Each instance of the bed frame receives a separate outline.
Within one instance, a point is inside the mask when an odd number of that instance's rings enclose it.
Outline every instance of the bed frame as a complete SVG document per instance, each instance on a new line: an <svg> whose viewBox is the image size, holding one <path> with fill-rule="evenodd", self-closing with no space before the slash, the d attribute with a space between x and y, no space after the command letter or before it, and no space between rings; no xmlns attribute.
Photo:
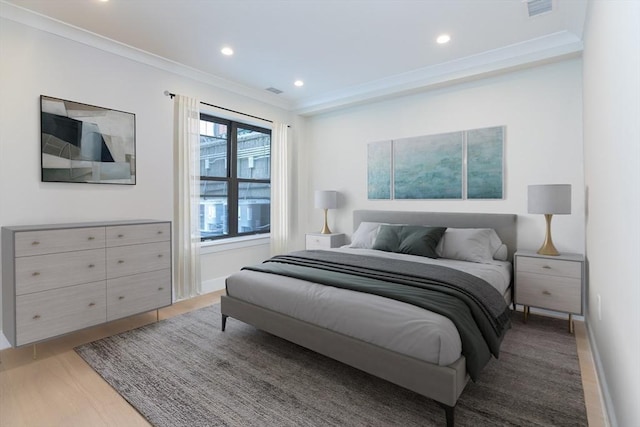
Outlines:
<svg viewBox="0 0 640 427"><path fill-rule="evenodd" d="M231 317L252 325L257 328L292 342L437 401L445 409L446 425L450 427L454 426L454 409L457 401L469 379L464 355L449 366L440 366L397 353L261 307L223 294L221 298L222 330L225 330L227 317ZM353 212L354 231L361 222L374 222L415 225L445 226L459 228L493 228L508 247L510 261L517 246L516 214L504 214L447 213L365 210L357 210Z"/></svg>

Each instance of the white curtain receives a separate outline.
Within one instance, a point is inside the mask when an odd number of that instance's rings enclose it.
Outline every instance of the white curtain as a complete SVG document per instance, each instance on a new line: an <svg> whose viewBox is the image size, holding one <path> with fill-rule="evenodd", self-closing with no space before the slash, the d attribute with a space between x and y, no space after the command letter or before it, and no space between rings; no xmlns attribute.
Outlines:
<svg viewBox="0 0 640 427"><path fill-rule="evenodd" d="M273 124L271 139L271 157L272 169L271 180L270 245L270 250L272 255L282 254L288 252L288 245L290 221L290 181L289 171L290 167L289 160L288 125L275 122Z"/></svg>
<svg viewBox="0 0 640 427"><path fill-rule="evenodd" d="M174 213L174 294L176 300L186 299L201 294L200 258L199 203L199 170L200 164L199 121L199 100L176 94L174 101L174 152L176 164L175 170Z"/></svg>

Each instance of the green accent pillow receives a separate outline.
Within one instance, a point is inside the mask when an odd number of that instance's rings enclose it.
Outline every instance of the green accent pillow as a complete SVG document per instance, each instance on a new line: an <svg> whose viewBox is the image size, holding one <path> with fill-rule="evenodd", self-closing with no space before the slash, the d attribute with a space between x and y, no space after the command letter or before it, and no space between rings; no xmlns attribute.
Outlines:
<svg viewBox="0 0 640 427"><path fill-rule="evenodd" d="M409 254L433 258L438 258L436 248L447 227L433 227L406 225L380 225L378 234L372 248L383 251Z"/></svg>

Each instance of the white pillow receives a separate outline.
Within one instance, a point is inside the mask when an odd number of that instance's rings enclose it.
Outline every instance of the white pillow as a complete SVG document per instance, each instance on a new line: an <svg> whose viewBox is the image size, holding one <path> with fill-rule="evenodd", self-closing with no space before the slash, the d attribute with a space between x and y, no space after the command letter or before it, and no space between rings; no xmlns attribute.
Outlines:
<svg viewBox="0 0 640 427"><path fill-rule="evenodd" d="M354 232L352 236L351 243L348 247L355 248L363 248L368 249L372 248L378 233L379 227L382 223L370 222L361 222L358 227L358 229Z"/></svg>
<svg viewBox="0 0 640 427"><path fill-rule="evenodd" d="M481 263L486 262L491 262L493 259L506 260L508 256L507 246L503 244L496 232L492 229L450 228L447 229L436 250L439 255L443 258L462 260Z"/></svg>
<svg viewBox="0 0 640 427"><path fill-rule="evenodd" d="M494 252L493 257L493 259L503 261L507 261L508 259L508 248L506 244L501 243L498 249Z"/></svg>

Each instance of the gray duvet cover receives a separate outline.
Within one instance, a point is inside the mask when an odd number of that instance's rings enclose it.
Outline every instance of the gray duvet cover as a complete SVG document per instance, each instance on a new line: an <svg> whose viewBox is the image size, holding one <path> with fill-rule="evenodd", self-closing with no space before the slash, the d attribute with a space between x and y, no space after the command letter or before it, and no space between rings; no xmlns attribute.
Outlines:
<svg viewBox="0 0 640 427"><path fill-rule="evenodd" d="M460 271L437 265L420 265L400 260L385 259L382 263L380 258L327 251L301 251L271 258L261 265L246 267L244 269L287 276L332 286L386 297L424 308L447 317L457 326L462 342L462 354L466 356L468 374L474 380L493 354L498 358L500 343L510 325L508 308L501 294L482 279Z"/></svg>

